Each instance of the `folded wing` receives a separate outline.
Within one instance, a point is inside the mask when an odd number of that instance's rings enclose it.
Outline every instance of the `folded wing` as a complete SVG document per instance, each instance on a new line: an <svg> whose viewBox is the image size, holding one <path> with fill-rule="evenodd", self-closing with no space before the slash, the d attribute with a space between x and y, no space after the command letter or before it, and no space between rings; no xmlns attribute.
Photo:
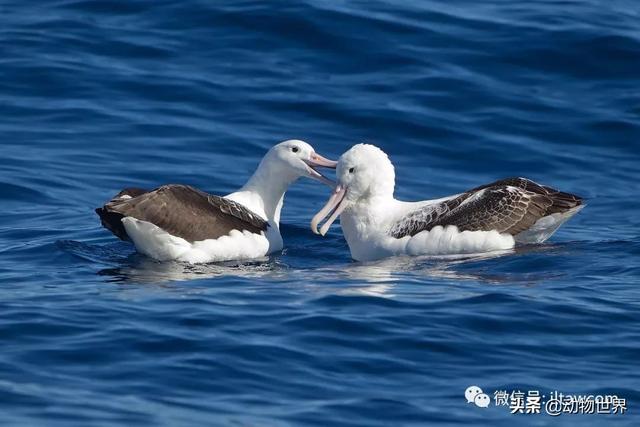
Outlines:
<svg viewBox="0 0 640 427"><path fill-rule="evenodd" d="M543 186L525 178L509 178L476 188L436 204L423 207L407 214L391 227L390 234L396 238L414 235L422 231L427 231L437 226L455 225L461 231L490 231L495 230L501 233L516 235L528 229L543 217L557 213L563 213L582 204L582 199L572 194L562 192L547 186Z"/></svg>
<svg viewBox="0 0 640 427"><path fill-rule="evenodd" d="M131 217L154 224L168 233L191 242L217 238L229 234L232 230L247 231L258 234L267 230L269 223L240 204L216 195L211 195L190 186L173 184L163 186L149 192L139 189L125 189L101 208L96 209L104 227L110 230L118 237L124 240L129 240L124 227L121 221L123 217Z"/></svg>

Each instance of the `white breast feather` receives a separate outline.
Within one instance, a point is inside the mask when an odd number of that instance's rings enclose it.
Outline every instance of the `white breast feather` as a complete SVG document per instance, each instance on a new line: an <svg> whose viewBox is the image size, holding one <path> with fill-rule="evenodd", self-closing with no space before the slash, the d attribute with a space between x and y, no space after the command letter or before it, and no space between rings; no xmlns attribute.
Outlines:
<svg viewBox="0 0 640 427"><path fill-rule="evenodd" d="M417 234L408 240L406 248L406 253L413 255L435 255L458 254L468 254L509 249L513 247L515 242L512 236L507 234L502 234L496 231L466 231L460 232L456 226L437 226L428 231L424 231Z"/></svg>
<svg viewBox="0 0 640 427"><path fill-rule="evenodd" d="M232 230L229 235L222 236L217 239L209 239L191 243L179 237L173 236L151 223L126 216L122 221L129 236L139 252L161 261L170 260L175 260L193 263L201 263L256 258L262 257L271 252L282 249L281 239L274 238L272 245L264 233L257 234L246 231Z"/></svg>
<svg viewBox="0 0 640 427"><path fill-rule="evenodd" d="M415 212L415 207L402 204L385 206L385 211L392 213L387 217L391 222L385 226L376 221L376 217L384 217L384 215L369 209L351 210L341 215L341 225L351 251L352 258L359 261L370 261L397 255L436 255L471 254L512 249L515 244L514 238L507 234L501 234L496 231L466 231L460 232L456 226L438 226L428 231L423 231L413 236L406 236L399 239L392 237L389 233L390 225L395 224L395 218L404 216L409 212ZM421 213L410 218L414 221L425 220L438 209L443 209L439 203L432 206L425 205Z"/></svg>

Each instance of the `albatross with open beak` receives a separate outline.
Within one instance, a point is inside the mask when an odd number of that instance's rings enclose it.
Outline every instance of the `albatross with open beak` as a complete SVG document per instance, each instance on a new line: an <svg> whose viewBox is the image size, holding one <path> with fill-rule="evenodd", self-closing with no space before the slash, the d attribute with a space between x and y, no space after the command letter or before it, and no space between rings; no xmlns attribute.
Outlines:
<svg viewBox="0 0 640 427"><path fill-rule="evenodd" d="M174 260L198 263L258 258L283 249L283 242L279 227L280 216L285 193L290 185L300 177L309 177L333 187L334 183L319 172L318 167L336 168L336 163L321 156L307 143L299 140L289 140L273 146L263 158L254 174L240 190L223 197L209 194L187 185L169 184L150 191L133 188L123 190L101 208L96 209L103 226L121 239L132 241L138 252L159 260Z"/></svg>
<svg viewBox="0 0 640 427"><path fill-rule="evenodd" d="M510 249L517 243L540 243L545 241L566 221L584 207L581 197L538 184L525 178L509 178L478 187L462 193L440 199L415 202L398 201L394 198L395 176L394 167L384 152L373 145L357 144L340 157L337 167L338 182L326 206L316 214L311 223L314 233L324 235L338 216L353 259L360 261L374 260L395 255L434 255L479 253ZM318 232L318 225L326 216L330 217Z"/></svg>

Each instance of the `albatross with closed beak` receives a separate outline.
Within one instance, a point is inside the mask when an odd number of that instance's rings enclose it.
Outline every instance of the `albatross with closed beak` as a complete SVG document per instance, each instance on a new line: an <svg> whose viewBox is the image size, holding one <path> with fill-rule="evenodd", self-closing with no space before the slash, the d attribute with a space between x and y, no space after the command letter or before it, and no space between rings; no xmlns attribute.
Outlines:
<svg viewBox="0 0 640 427"><path fill-rule="evenodd" d="M336 168L336 163L321 156L306 142L298 140L288 140L271 148L263 158L254 174L241 189L223 197L209 194L187 185L169 184L150 191L133 188L123 190L101 208L96 209L103 226L121 239L132 241L138 252L159 260L174 260L197 263L259 258L282 249L283 243L279 228L280 215L285 192L291 183L304 176L320 181L332 187L334 183L317 171L318 167Z"/></svg>
<svg viewBox="0 0 640 427"><path fill-rule="evenodd" d="M435 255L479 253L510 249L516 244L540 243L545 241L566 221L584 207L581 197L538 184L525 178L509 178L478 187L462 193L440 199L415 202L398 201L394 197L395 176L394 167L384 152L373 145L358 144L342 155L337 166L338 183L327 204L312 220L311 227L314 232L324 235L338 216L353 259L360 261L368 261L396 255ZM329 215L329 218L318 232L318 224Z"/></svg>

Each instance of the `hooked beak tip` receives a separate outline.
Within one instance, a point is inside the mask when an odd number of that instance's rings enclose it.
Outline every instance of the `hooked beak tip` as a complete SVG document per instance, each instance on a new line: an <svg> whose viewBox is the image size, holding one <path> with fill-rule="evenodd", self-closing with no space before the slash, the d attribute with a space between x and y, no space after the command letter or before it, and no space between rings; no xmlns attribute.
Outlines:
<svg viewBox="0 0 640 427"><path fill-rule="evenodd" d="M309 177L323 183L328 186L330 187L334 187L336 183L319 172L313 167L309 165L307 165L308 173L308 177Z"/></svg>
<svg viewBox="0 0 640 427"><path fill-rule="evenodd" d="M308 176L313 179L315 179L331 187L335 187L335 182L330 179L326 177L315 168L323 167L335 169L338 162L327 159L320 155L314 152L310 156L308 160L303 160L307 167Z"/></svg>
<svg viewBox="0 0 640 427"><path fill-rule="evenodd" d="M313 218L311 222L311 228L314 233L324 237L333 223L346 207L347 205L345 201L346 191L346 187L340 184L337 184L331 196L325 205ZM328 216L330 216L320 229L318 231L318 225Z"/></svg>

